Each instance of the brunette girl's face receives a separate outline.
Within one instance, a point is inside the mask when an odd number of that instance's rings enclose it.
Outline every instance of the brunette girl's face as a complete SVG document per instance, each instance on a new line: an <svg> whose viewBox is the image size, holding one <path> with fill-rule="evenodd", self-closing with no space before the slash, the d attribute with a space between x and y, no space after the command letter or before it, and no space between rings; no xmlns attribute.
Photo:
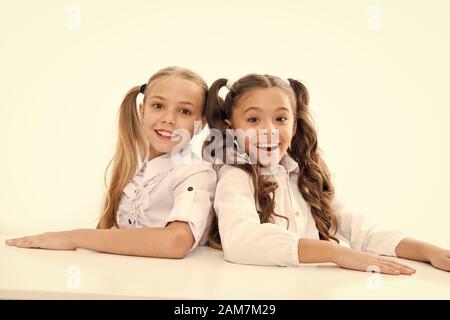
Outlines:
<svg viewBox="0 0 450 320"><path fill-rule="evenodd" d="M165 153L169 153L177 144L188 142L192 137L194 133L194 121L202 121L202 111L204 104L204 90L198 85L192 81L176 76L165 76L152 82L147 89L145 103L140 105L140 113L144 131L150 145L150 159Z"/></svg>
<svg viewBox="0 0 450 320"><path fill-rule="evenodd" d="M256 160L263 166L267 166L278 163L285 154L295 133L293 105L288 93L284 89L277 87L272 87L268 88L256 88L247 92L240 97L233 109L231 121L225 120L233 129L241 129L236 132L237 139L240 146L245 148L246 153Z"/></svg>

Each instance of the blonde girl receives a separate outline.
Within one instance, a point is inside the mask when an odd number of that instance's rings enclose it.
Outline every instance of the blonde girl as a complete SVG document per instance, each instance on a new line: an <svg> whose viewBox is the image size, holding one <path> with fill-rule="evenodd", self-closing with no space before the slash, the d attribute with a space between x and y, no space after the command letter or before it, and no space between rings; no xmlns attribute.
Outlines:
<svg viewBox="0 0 450 320"><path fill-rule="evenodd" d="M349 210L337 199L329 171L319 152L316 131L313 127L309 112L309 96L306 88L301 82L291 79L287 81L271 75L250 74L233 83L222 77L213 83L209 92L207 104L207 120L210 128L221 133L220 139L216 136L214 141L222 143L222 147L214 147L214 152L205 154L216 162L224 163L219 170L214 207L218 221L218 228L212 229L210 243L214 246L223 246L225 260L237 263L261 265L297 266L303 263L332 262L343 268L364 271L374 271L394 275L415 273L414 269L386 256L390 256L426 262L439 269L450 271L450 251L430 244L412 239L397 231L382 229ZM229 88L224 100L219 96L219 90L224 87ZM350 248L338 244L343 240L350 244ZM234 143L225 143L231 134Z"/></svg>
<svg viewBox="0 0 450 320"><path fill-rule="evenodd" d="M195 158L187 143L190 139L181 139L193 136L196 122L201 124L205 113L205 104L208 88L204 80L192 71L177 67L169 67L156 72L145 85L133 87L125 96L119 110L118 140L115 155L111 162L113 166L103 210L97 229L81 229L58 232L49 232L38 235L6 240L7 245L21 247L71 250L81 248L116 254L168 258L182 258L199 244L204 244L207 239L206 231L211 217L213 196L216 182L216 174L209 164ZM136 100L139 94L144 94L143 101L137 108Z"/></svg>

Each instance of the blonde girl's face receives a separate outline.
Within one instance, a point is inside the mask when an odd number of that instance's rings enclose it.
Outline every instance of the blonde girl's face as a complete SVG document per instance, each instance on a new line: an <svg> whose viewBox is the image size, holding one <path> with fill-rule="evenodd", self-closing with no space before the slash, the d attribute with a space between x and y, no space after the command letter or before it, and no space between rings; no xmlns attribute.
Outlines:
<svg viewBox="0 0 450 320"><path fill-rule="evenodd" d="M229 124L234 130L238 129L236 134L239 145L245 149L246 153L256 160L263 166L267 166L278 163L285 154L295 133L293 108L292 103L286 91L278 87L273 87L269 88L256 88L246 93L238 100L237 104L233 109L231 120Z"/></svg>
<svg viewBox="0 0 450 320"><path fill-rule="evenodd" d="M175 76L166 76L153 81L147 89L145 103L140 105L140 114L143 126L144 132L150 144L150 157L151 159L165 153L169 153L179 143L185 144L193 137L194 131L194 121L201 121L203 116L201 116L204 103L204 90L198 85L192 81Z"/></svg>

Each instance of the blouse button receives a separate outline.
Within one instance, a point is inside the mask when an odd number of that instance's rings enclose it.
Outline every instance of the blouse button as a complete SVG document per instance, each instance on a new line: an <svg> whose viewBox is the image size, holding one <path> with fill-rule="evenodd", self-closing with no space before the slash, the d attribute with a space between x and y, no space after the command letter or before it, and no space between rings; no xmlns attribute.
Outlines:
<svg viewBox="0 0 450 320"><path fill-rule="evenodd" d="M131 224L132 224L132 223L131 219L128 219L128 223Z"/></svg>
<svg viewBox="0 0 450 320"><path fill-rule="evenodd" d="M299 212L297 211L294 213L298 216L299 216Z"/></svg>
<svg viewBox="0 0 450 320"><path fill-rule="evenodd" d="M188 187L187 189L188 191L192 191L193 189L193 187Z"/></svg>

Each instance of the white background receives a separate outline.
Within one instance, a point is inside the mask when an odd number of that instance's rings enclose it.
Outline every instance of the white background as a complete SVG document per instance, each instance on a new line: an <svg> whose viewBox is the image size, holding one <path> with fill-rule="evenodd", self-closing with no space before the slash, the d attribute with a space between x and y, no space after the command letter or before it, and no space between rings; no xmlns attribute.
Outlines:
<svg viewBox="0 0 450 320"><path fill-rule="evenodd" d="M104 191L103 173L115 147L117 110L126 91L133 86L143 83L156 71L168 65L179 65L199 72L210 84L218 77L237 78L250 72L267 73L303 80L310 91L312 112L319 132L319 144L334 176L338 192L349 204L373 220L395 227L415 237L449 248L450 147L447 140L450 135L450 100L448 91L450 68L450 2L444 0L424 1L311 1L199 1L45 1L1 1L0 6L0 128L1 146L0 169L0 233L17 235L83 227L95 227Z"/></svg>

